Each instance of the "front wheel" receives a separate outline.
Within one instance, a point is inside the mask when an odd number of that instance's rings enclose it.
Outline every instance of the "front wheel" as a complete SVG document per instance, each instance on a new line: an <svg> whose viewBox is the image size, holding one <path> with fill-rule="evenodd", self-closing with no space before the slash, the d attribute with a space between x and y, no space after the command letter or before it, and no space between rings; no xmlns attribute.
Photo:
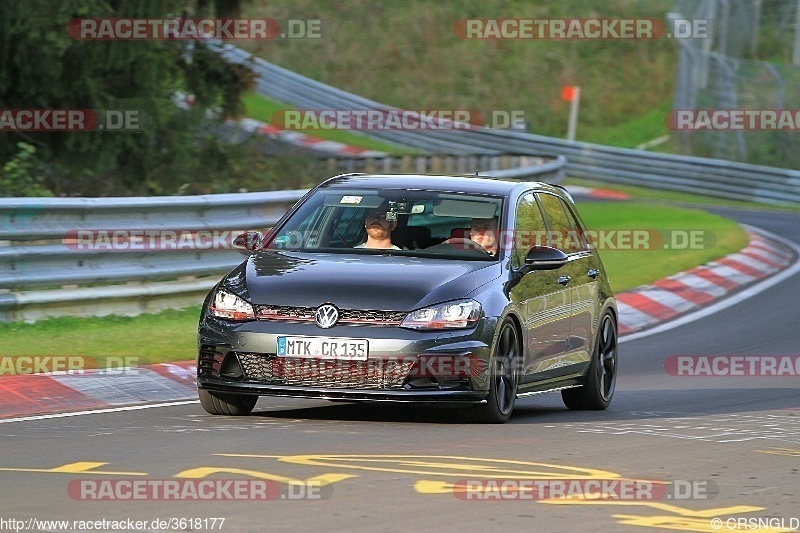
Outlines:
<svg viewBox="0 0 800 533"><path fill-rule="evenodd" d="M492 365L490 371L490 390L485 403L473 407L470 418L475 421L487 423L504 423L509 419L515 404L518 383L520 356L519 338L515 325L510 321L505 321L501 327L495 350L492 359Z"/></svg>
<svg viewBox="0 0 800 533"><path fill-rule="evenodd" d="M202 389L198 389L198 393L201 405L206 412L213 415L218 415L241 416L251 413L257 402L259 396L234 394L229 394L209 391Z"/></svg>
<svg viewBox="0 0 800 533"><path fill-rule="evenodd" d="M592 358L586 377L584 385L578 388L567 389L561 391L563 402L569 409L586 410L602 410L607 408L611 401L615 388L618 360L617 325L612 313L608 312L603 315L598 331Z"/></svg>

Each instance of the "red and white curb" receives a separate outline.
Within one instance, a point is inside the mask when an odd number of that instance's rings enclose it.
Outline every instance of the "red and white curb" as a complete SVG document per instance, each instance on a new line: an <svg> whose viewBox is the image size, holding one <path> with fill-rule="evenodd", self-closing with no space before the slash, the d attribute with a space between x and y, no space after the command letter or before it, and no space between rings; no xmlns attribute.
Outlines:
<svg viewBox="0 0 800 533"><path fill-rule="evenodd" d="M92 410L146 402L158 402L197 398L195 379L196 371L194 361L148 365L140 367L109 370L87 370L79 373L57 372L42 374L12 375L0 377L0 393L4 399L0 407L0 419L61 411Z"/></svg>
<svg viewBox="0 0 800 533"><path fill-rule="evenodd" d="M796 254L791 248L776 241L765 237L753 228L746 228L750 240L748 245L739 252L691 269L617 295L619 315L619 332L621 336L641 331L695 310L744 287L786 268L796 260Z"/></svg>
<svg viewBox="0 0 800 533"><path fill-rule="evenodd" d="M0 393L4 400L0 405L0 423L28 420L46 417L145 408L149 405L172 405L164 402L197 401L195 360L115 370L90 370L79 373L55 373L0 376ZM676 324L686 317L674 318L691 312L700 313L729 301L714 302L727 295L772 275L761 283L768 283L798 270L796 266L786 270L797 258L797 250L746 226L750 241L740 252L617 295L620 318L619 330L623 340ZM752 291L755 287L750 287L742 292ZM38 416L43 413L60 413Z"/></svg>
<svg viewBox="0 0 800 533"><path fill-rule="evenodd" d="M388 155L384 152L367 149L302 133L297 131L284 129L252 118L247 118L237 121L231 120L227 122L237 126L243 131L251 134L256 133L288 144L335 156L348 157L360 156L365 157L382 157ZM194 96L180 92L176 92L173 98L173 102L182 109L189 110L195 102Z"/></svg>
<svg viewBox="0 0 800 533"><path fill-rule="evenodd" d="M626 200L630 199L630 195L624 192L606 189L591 188L577 185L567 185L566 188L569 193L574 196L581 196L607 200Z"/></svg>
<svg viewBox="0 0 800 533"><path fill-rule="evenodd" d="M255 119L246 118L238 121L239 127L244 131L250 133L257 133L276 140L322 153L343 157L383 157L389 155L384 152L367 149L302 133L298 131L284 129Z"/></svg>

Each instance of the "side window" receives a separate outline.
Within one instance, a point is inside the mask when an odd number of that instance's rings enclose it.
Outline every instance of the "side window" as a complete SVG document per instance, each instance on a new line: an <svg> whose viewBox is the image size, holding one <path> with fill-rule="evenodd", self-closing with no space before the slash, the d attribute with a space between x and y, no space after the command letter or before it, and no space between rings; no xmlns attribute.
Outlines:
<svg viewBox="0 0 800 533"><path fill-rule="evenodd" d="M512 263L515 268L519 267L524 264L524 260L527 253L531 247L544 244L545 230L545 225L543 217L534 195L532 193L528 193L521 198L518 204L516 215L515 232L513 242L512 259Z"/></svg>
<svg viewBox="0 0 800 533"><path fill-rule="evenodd" d="M568 254L584 251L586 247L583 235L578 231L576 222L563 201L555 195L540 192L538 195L546 221L549 246L559 249Z"/></svg>
<svg viewBox="0 0 800 533"><path fill-rule="evenodd" d="M565 212L571 228L571 236L572 246L575 252L588 251L590 250L586 238L586 233L583 227L579 223L572 212L563 200L559 199Z"/></svg>
<svg viewBox="0 0 800 533"><path fill-rule="evenodd" d="M365 210L356 208L345 208L341 210L337 219L333 220L329 246L334 247L342 247L349 248L359 243L363 240Z"/></svg>

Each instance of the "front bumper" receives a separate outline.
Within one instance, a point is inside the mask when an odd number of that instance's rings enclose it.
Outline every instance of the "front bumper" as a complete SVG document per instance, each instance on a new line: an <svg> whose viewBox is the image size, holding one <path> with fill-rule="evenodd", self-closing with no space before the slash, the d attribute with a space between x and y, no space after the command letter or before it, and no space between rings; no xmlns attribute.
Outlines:
<svg viewBox="0 0 800 533"><path fill-rule="evenodd" d="M496 319L482 318L474 329L442 332L420 332L397 327L353 326L336 326L324 331L311 324L265 321L233 322L205 315L201 320L198 339L199 345L197 388L220 393L370 401L459 403L483 401L488 393L490 354ZM277 356L277 337L282 336L319 336L322 331L328 337L368 339L370 355L366 361L350 361L312 358L289 358Z"/></svg>
<svg viewBox="0 0 800 533"><path fill-rule="evenodd" d="M380 401L406 403L413 402L444 403L484 403L487 392L461 390L395 390L336 389L311 387L302 387L256 383L228 382L219 380L202 378L198 377L197 382L199 389L232 394L247 394L252 395L337 400L370 401Z"/></svg>

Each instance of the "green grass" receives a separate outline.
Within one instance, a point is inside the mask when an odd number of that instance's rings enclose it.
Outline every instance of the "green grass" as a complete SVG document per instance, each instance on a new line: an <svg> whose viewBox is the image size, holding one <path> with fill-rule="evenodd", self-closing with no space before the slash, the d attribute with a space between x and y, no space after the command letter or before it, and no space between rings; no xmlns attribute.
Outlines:
<svg viewBox="0 0 800 533"><path fill-rule="evenodd" d="M594 230L650 230L652 237L650 241L653 245L660 243L657 234L669 242L670 231L703 230L706 238L704 249L681 249L625 250L600 249L600 254L610 277L615 292L620 292L708 262L739 250L747 244L748 238L743 229L734 221L698 210L673 207L648 205L631 202L600 202L579 204L579 210L588 227Z"/></svg>
<svg viewBox="0 0 800 533"><path fill-rule="evenodd" d="M0 356L78 356L91 357L103 368L107 357L138 357L138 364L190 360L196 358L196 333L200 307L181 310L169 310L156 314L145 314L133 317L110 316L89 318L61 317L43 320L33 324L19 323L0 323Z"/></svg>
<svg viewBox="0 0 800 533"><path fill-rule="evenodd" d="M0 323L0 356L28 356L69 355L93 357L102 368L106 357L137 357L140 364L194 359L199 307L131 317L84 318L64 317L43 320L33 324L17 323ZM709 231L716 237L713 248L697 250L653 250L641 251L619 250L601 250L601 255L615 291L619 292L704 263L740 249L747 243L747 237L743 230L733 221L697 210L631 202L581 203L580 211L589 227L596 230L612 229L682 230L701 229Z"/></svg>
<svg viewBox="0 0 800 533"><path fill-rule="evenodd" d="M679 204L703 206L714 205L747 209L777 211L800 212L800 206L781 206L777 205L704 196L688 193L629 185L613 184L589 180L568 177L564 182L565 186L576 185L594 188L599 188L623 192L638 200L659 203Z"/></svg>
<svg viewBox="0 0 800 533"><path fill-rule="evenodd" d="M383 142L347 130L337 129L315 129L311 130L295 130L302 133L367 149L381 151L393 154L403 154L416 153L411 149ZM274 112L296 109L288 105L280 103L256 93L249 93L243 99L246 109L245 113L247 117L265 122L270 124Z"/></svg>
<svg viewBox="0 0 800 533"><path fill-rule="evenodd" d="M671 108L671 102L667 101L647 112L615 126L578 126L576 134L577 140L594 143L627 148L634 148L639 145L671 133L664 121L665 116Z"/></svg>

